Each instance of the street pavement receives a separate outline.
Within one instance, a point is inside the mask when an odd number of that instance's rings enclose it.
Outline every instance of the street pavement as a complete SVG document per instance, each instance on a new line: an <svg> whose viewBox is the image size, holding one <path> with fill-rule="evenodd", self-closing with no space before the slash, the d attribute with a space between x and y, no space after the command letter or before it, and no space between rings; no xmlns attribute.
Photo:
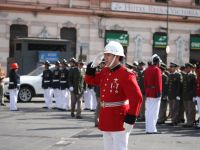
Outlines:
<svg viewBox="0 0 200 150"><path fill-rule="evenodd" d="M19 111L9 111L8 103L5 104L8 106L0 106L0 150L103 150L102 138L102 134L98 129L94 127L94 112L87 111L83 111L82 115L84 119L75 119L70 117L70 112L63 112L63 111L43 109L42 106L44 106L43 102L41 98L36 98L30 103L17 103ZM200 131L192 128L182 128L181 126L173 127L166 125L161 125L157 127L164 134L149 135L145 134L144 126L144 122L137 122L135 127L132 131L131 135L129 139L129 150L200 150Z"/></svg>

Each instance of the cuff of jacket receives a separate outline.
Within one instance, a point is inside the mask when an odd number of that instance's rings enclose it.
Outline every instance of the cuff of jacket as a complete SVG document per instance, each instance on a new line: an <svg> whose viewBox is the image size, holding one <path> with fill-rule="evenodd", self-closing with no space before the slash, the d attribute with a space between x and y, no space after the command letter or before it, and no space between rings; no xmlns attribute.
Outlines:
<svg viewBox="0 0 200 150"><path fill-rule="evenodd" d="M91 65L93 63L89 63L87 66L86 71L86 75L95 76L96 70L96 68L92 68Z"/></svg>
<svg viewBox="0 0 200 150"><path fill-rule="evenodd" d="M128 112L125 117L124 123L125 122L129 124L135 124L137 117L133 115L129 115Z"/></svg>

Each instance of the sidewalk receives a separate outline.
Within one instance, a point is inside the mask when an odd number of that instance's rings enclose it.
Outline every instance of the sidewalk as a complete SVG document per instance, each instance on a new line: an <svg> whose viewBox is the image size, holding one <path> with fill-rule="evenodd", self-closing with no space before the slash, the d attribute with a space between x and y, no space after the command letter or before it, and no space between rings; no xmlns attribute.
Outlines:
<svg viewBox="0 0 200 150"><path fill-rule="evenodd" d="M83 111L82 115L83 119L78 120L70 117L70 112L63 112L55 110L50 110L42 109L43 103L36 103L18 103L18 107L21 111L13 112L9 111L8 106L4 107L0 105L0 150L103 150L102 138L102 134L98 129L94 127L94 112L87 111ZM138 122L135 127L132 131L129 141L129 150L200 150L200 130L191 129L187 128L182 128L181 126L173 127L166 125L158 126L158 129L163 132L163 134L155 135L146 135L144 128L144 122Z"/></svg>

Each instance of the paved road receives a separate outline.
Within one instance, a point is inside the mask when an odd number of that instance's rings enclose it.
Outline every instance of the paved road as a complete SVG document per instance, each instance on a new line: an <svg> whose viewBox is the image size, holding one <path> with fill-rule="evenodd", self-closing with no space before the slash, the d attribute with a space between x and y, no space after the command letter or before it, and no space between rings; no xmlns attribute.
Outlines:
<svg viewBox="0 0 200 150"><path fill-rule="evenodd" d="M48 110L42 109L43 104L40 100L42 99L35 98L33 102L29 103L18 103L18 107L20 111L14 112L8 111L8 103L6 107L0 106L0 150L95 150L103 150L102 141L102 135L100 131L96 128L94 128L93 118L95 113L87 111L83 111L83 120L72 119L70 116L70 112L63 112L55 110ZM146 135L144 129L144 123L137 123L134 129L131 134L129 142L129 150L200 150L200 130L190 129L185 129L180 126L176 127L172 127L165 125L157 127L165 134L155 135Z"/></svg>

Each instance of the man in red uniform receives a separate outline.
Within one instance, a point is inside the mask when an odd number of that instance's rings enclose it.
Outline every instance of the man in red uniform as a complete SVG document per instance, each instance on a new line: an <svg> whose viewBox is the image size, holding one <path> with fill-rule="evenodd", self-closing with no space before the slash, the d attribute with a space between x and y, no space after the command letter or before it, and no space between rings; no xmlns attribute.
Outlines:
<svg viewBox="0 0 200 150"><path fill-rule="evenodd" d="M96 72L96 68L97 64L96 65L94 60L93 63L88 64L86 72L85 79L86 83L96 85L100 87L100 105L101 105L99 117L99 121L98 128L103 132L104 150L127 150L128 144L128 139L129 135L139 113L142 100L142 95L139 87L137 83L135 75L129 71L128 71L126 67L120 64L120 60L125 57L123 48L121 44L117 42L111 41L106 46L104 50L104 57L106 66L100 72Z"/></svg>
<svg viewBox="0 0 200 150"><path fill-rule="evenodd" d="M157 134L161 132L157 132L156 123L157 123L160 106L161 97L162 91L162 73L159 67L161 60L158 55L154 55L153 58L153 65L149 66L144 72L144 84L146 100L145 103L146 108L145 113L146 131L147 134Z"/></svg>

